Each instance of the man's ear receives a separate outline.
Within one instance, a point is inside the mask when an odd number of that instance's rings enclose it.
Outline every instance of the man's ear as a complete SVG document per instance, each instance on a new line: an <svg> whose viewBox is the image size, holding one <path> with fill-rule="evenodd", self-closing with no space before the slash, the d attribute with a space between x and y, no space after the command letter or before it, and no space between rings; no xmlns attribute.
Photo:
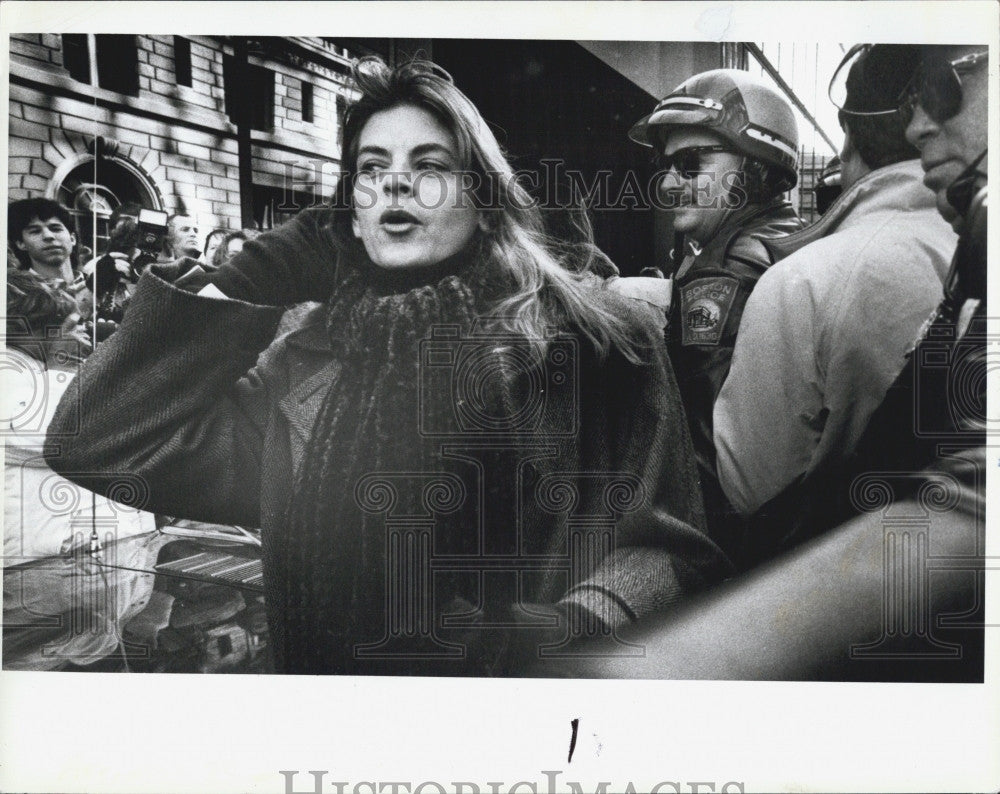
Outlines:
<svg viewBox="0 0 1000 794"><path fill-rule="evenodd" d="M28 246L24 243L22 239L19 239L14 241L17 248L22 251L26 251Z"/></svg>
<svg viewBox="0 0 1000 794"><path fill-rule="evenodd" d="M352 211L351 218L351 223L352 231L355 237L359 239L361 238L360 226L355 212Z"/></svg>
<svg viewBox="0 0 1000 794"><path fill-rule="evenodd" d="M493 227L494 225L492 219L487 216L485 211L480 210L477 223L480 230L484 233L489 233L493 231Z"/></svg>

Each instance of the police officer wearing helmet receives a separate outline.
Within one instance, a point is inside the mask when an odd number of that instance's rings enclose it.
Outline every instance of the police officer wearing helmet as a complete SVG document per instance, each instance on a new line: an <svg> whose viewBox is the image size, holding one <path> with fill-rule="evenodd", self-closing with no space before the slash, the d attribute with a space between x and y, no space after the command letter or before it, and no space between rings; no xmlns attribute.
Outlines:
<svg viewBox="0 0 1000 794"><path fill-rule="evenodd" d="M790 203L781 196L796 184L798 132L791 105L775 90L745 71L720 69L692 76L657 104L652 113L639 120L629 133L632 140L652 148L661 175L658 194L661 204L671 212L674 230L685 235L688 253L673 276L668 345L688 417L712 528L720 532L729 512L716 479L712 421L713 404L727 374L745 301L773 260L761 239L793 232L803 225ZM628 291L630 279L622 279L617 288Z"/></svg>
<svg viewBox="0 0 1000 794"><path fill-rule="evenodd" d="M982 682L984 678L983 573L986 544L987 400L987 197L989 50L984 46L926 46L907 54L900 45L868 45L852 54L858 66L845 103L855 147L864 137L883 149L904 134L921 158L883 167L849 185L818 226L830 239L829 216L843 229L845 211L887 175L904 176L908 192L922 203L890 218L883 228L901 242L892 252L902 264L929 255L928 228L936 238L949 221L959 236L945 251L955 253L937 302L913 336L906 364L870 421L853 455L840 470L828 470L813 497L823 507L813 511L813 530L826 533L814 543L804 544L701 598L697 611L650 620L628 638L646 649L642 658L582 652L543 674L588 678ZM751 300L770 296L767 283L786 269L784 261L771 268ZM764 378L763 396L779 402L782 392L774 378ZM753 310L750 306L740 345L753 338ZM853 216L870 224L873 209L866 201ZM817 257L817 270L834 270L835 262ZM859 135L865 126L882 130L882 136ZM846 291L840 278L834 286L838 300ZM916 220L919 234L908 234L905 226ZM748 614L782 617L748 621ZM783 412L788 425L798 417ZM799 334L796 354L807 337ZM717 404L725 406L727 386ZM865 113L872 123L858 126Z"/></svg>

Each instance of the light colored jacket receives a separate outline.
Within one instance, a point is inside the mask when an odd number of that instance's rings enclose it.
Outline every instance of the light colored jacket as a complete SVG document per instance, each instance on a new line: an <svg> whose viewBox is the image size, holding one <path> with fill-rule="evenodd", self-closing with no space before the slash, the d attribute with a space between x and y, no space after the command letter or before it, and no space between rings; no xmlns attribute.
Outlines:
<svg viewBox="0 0 1000 794"><path fill-rule="evenodd" d="M746 305L730 371L714 408L714 437L720 481L732 505L750 515L802 477L851 452L888 389L904 365L906 355L943 294L942 284L958 239L936 210L933 193L923 186L919 161L911 160L873 171L844 193L817 224L767 244L781 260L762 276Z"/></svg>

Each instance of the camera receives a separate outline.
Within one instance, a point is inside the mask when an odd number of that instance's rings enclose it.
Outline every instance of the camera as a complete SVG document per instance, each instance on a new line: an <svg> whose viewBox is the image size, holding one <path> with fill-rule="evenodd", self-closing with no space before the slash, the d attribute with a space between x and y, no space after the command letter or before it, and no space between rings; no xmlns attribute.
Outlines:
<svg viewBox="0 0 1000 794"><path fill-rule="evenodd" d="M418 429L421 435L432 437L474 436L478 438L503 437L511 434L543 432L547 435L559 437L576 435L579 423L578 366L579 362L577 339L552 335L545 339L532 340L516 334L486 333L476 325L468 336L462 336L458 326L442 325L434 328L430 339L421 340L419 367Z"/></svg>
<svg viewBox="0 0 1000 794"><path fill-rule="evenodd" d="M141 208L138 213L138 239L136 246L140 251L131 262L132 277L136 280L148 265L155 263L163 248L166 235L168 214L164 211Z"/></svg>
<svg viewBox="0 0 1000 794"><path fill-rule="evenodd" d="M136 246L144 253L151 254L154 258L162 251L167 229L167 222L168 214L164 211L143 208L139 210L138 219L139 238Z"/></svg>

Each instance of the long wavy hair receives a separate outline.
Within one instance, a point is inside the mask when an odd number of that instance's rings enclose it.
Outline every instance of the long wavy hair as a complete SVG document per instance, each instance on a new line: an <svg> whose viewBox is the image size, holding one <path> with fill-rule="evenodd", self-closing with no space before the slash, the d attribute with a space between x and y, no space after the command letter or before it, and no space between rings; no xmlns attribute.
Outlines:
<svg viewBox="0 0 1000 794"><path fill-rule="evenodd" d="M375 56L357 60L352 77L359 97L347 107L344 126L342 168L333 206L344 211L335 213L334 231L345 251L364 258L363 246L352 234L350 218L360 135L366 123L376 113L401 105L413 105L429 111L455 138L463 171L470 172L474 187L470 194L485 218L486 231L477 230L480 255L514 284L513 292L494 307L489 318L495 330L521 335L532 340L545 340L549 327L560 326L563 317L590 342L601 359L614 347L632 361L639 361L638 342L632 338L622 319L600 307L587 293L601 282L600 274L615 269L585 231L589 226L575 225L577 240L559 240L547 234L536 200L520 184L497 139L473 103L455 85L450 75L431 61L416 59L391 68Z"/></svg>

